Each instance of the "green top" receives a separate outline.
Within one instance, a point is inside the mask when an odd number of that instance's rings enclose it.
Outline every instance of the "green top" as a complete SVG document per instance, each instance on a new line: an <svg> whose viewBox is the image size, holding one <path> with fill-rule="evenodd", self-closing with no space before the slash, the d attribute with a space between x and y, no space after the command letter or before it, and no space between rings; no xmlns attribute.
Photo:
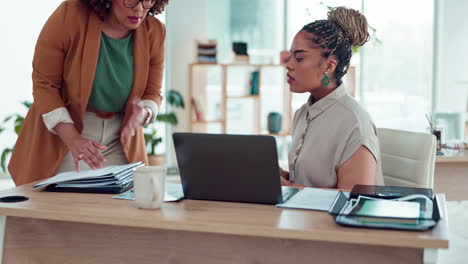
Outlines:
<svg viewBox="0 0 468 264"><path fill-rule="evenodd" d="M133 47L133 32L131 32L127 38L121 39L114 39L102 33L99 55L92 90L87 107L92 109L110 112L122 112L125 108L126 103L132 89L134 74Z"/></svg>

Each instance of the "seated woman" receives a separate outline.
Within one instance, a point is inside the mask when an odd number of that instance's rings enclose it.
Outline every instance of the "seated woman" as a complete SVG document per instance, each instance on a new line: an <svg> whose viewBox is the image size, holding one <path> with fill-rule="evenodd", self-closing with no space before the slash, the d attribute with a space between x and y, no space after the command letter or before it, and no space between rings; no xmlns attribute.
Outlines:
<svg viewBox="0 0 468 264"><path fill-rule="evenodd" d="M329 11L327 20L318 20L306 25L295 36L286 65L288 81L291 91L295 93L310 93L309 99L294 115L292 131L292 144L289 156L289 172L281 170L282 185L300 187L342 188L347 189L352 188L354 184L383 185L383 179L381 171L379 144L375 126L369 115L352 97L348 95L342 83L342 78L346 73L349 67L353 46L362 46L369 38L367 21L365 17L356 10L341 7Z"/></svg>

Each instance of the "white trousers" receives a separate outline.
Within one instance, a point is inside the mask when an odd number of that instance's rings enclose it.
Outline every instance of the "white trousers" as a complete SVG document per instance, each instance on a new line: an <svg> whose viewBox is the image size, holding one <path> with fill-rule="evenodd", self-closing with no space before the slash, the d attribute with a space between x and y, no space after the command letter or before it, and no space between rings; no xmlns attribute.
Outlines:
<svg viewBox="0 0 468 264"><path fill-rule="evenodd" d="M100 151L107 161L105 162L103 166L128 164L128 162L122 149L120 141L120 131L123 120L123 114L119 113L108 119L99 118L95 113L89 112L85 112L84 119L84 127L82 133L81 132L82 137L96 141L98 143L107 147L104 151ZM66 155L61 164L56 172L56 174L67 171L71 171L75 170L73 157L70 150ZM79 163L80 170L89 170L90 168L87 163L81 160Z"/></svg>

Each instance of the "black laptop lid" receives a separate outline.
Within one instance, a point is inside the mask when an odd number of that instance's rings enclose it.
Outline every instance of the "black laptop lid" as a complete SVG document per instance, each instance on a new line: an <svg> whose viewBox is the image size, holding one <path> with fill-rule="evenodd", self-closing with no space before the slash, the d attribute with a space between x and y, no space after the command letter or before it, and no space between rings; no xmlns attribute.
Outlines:
<svg viewBox="0 0 468 264"><path fill-rule="evenodd" d="M282 202L279 170L275 138L271 136L247 135L208 134L188 133L173 133L173 139L185 198L194 199L273 204Z"/></svg>

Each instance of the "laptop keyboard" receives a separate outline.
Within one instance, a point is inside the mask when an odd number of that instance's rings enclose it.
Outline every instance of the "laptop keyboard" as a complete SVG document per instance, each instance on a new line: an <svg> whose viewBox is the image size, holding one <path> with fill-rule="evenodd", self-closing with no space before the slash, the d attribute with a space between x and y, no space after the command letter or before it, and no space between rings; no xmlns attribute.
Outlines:
<svg viewBox="0 0 468 264"><path fill-rule="evenodd" d="M283 202L287 201L287 200L299 191L299 189L297 188L292 187L282 186L282 194Z"/></svg>

